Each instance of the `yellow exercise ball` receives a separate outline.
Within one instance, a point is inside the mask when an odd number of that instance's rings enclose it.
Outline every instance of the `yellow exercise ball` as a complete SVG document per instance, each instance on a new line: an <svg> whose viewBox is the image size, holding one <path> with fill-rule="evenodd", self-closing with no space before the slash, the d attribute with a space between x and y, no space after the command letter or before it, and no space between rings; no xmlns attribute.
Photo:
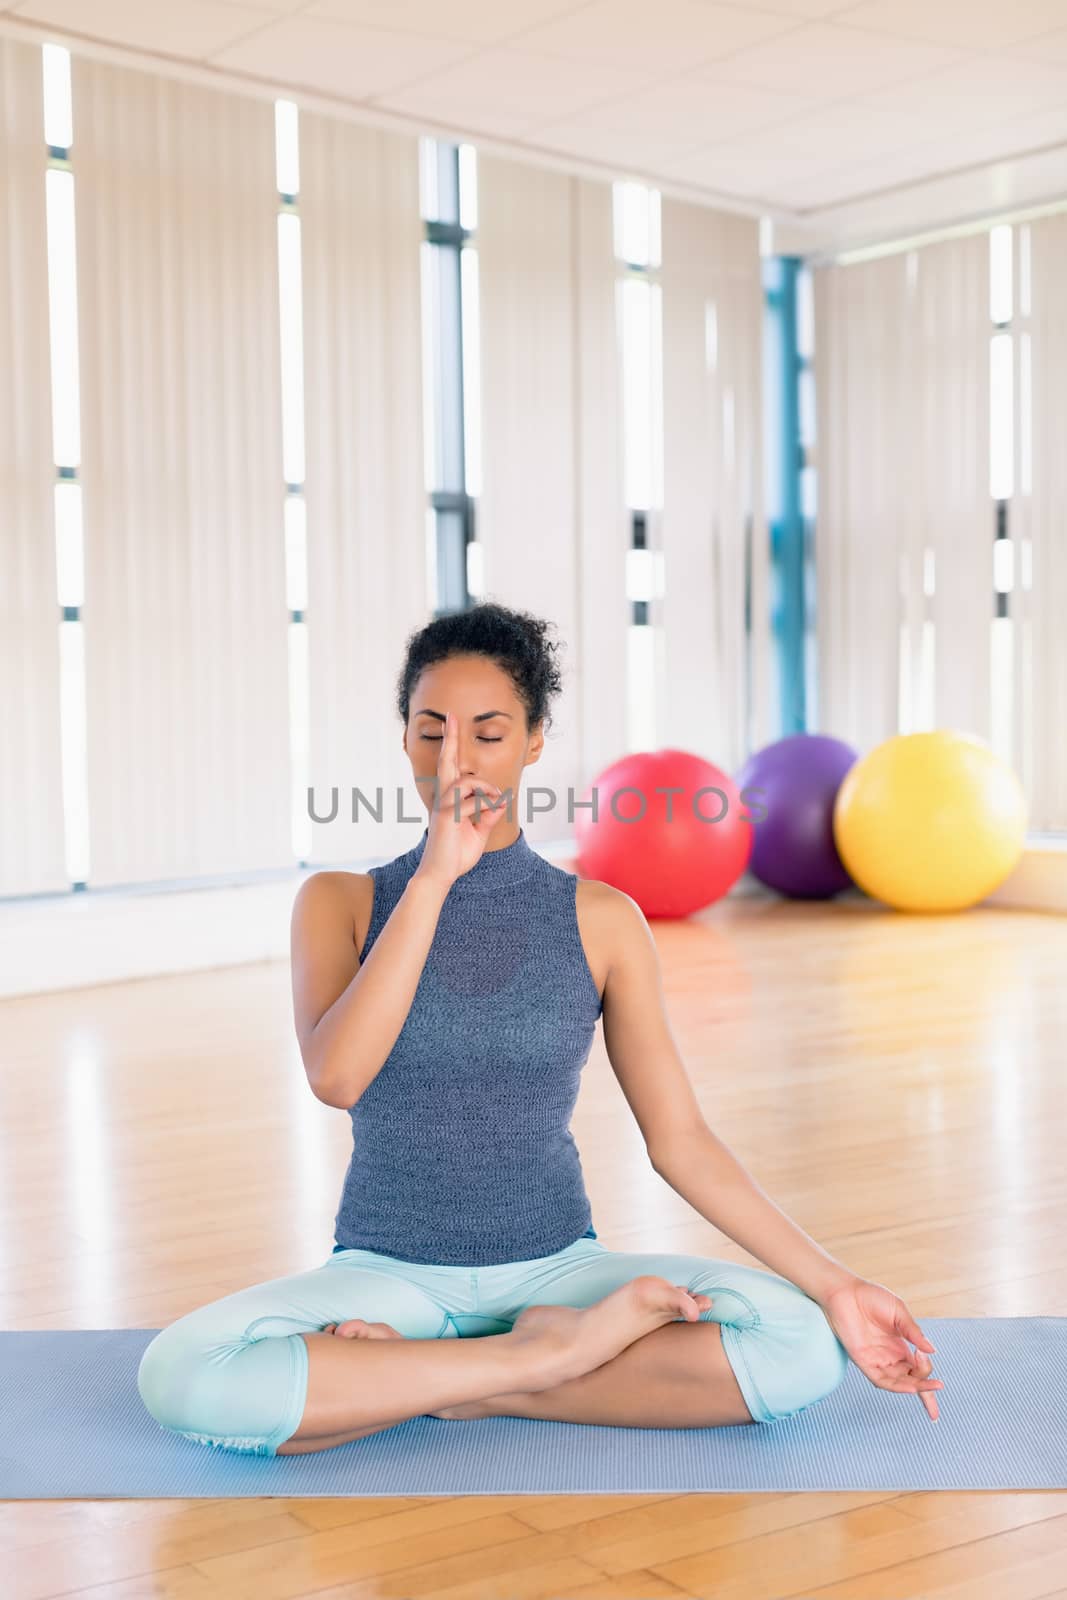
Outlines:
<svg viewBox="0 0 1067 1600"><path fill-rule="evenodd" d="M982 900L1003 882L1022 856L1027 824L1027 806L1021 783L1011 768L983 741L968 734L947 730L893 736L859 759L847 773L837 793L833 816L834 841L845 867L862 890L898 910L936 912L961 910Z"/></svg>

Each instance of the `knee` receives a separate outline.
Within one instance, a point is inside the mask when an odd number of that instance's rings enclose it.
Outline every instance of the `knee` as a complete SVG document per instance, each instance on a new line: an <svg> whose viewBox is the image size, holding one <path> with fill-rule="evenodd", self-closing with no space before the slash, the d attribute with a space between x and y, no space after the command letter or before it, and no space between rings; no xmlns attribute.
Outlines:
<svg viewBox="0 0 1067 1600"><path fill-rule="evenodd" d="M165 1426L176 1426L181 1404L180 1399L183 1387L183 1373L187 1371L188 1355L175 1335L173 1328L164 1328L150 1341L142 1354L137 1373L137 1387L143 1403L152 1417Z"/></svg>
<svg viewBox="0 0 1067 1600"><path fill-rule="evenodd" d="M826 1398L838 1388L846 1377L850 1363L850 1358L817 1302L805 1296L807 1325L804 1333L806 1358L803 1364L810 1396L798 1410Z"/></svg>
<svg viewBox="0 0 1067 1600"><path fill-rule="evenodd" d="M167 1379L167 1361L161 1345L166 1329L150 1340L143 1353L137 1370L137 1386L142 1401L149 1412L157 1421L161 1420L161 1399Z"/></svg>
<svg viewBox="0 0 1067 1600"><path fill-rule="evenodd" d="M778 1275L752 1272L741 1285L732 1283L725 1298L734 1297L741 1303L729 1306L729 1315L723 1316L723 1342L754 1421L771 1422L791 1417L826 1398L840 1386L848 1370L849 1356L833 1331L821 1307L795 1285ZM708 1292L723 1302L723 1291L713 1289Z"/></svg>
<svg viewBox="0 0 1067 1600"><path fill-rule="evenodd" d="M189 1336L178 1323L160 1331L144 1350L137 1372L137 1387L146 1409L156 1422L175 1432L199 1435L213 1423L216 1410L223 1397L222 1386L233 1387L233 1372L223 1373L209 1351L197 1340Z"/></svg>
<svg viewBox="0 0 1067 1600"><path fill-rule="evenodd" d="M781 1326L781 1343L773 1374L767 1378L765 1391L772 1413L766 1420L781 1420L796 1415L825 1399L841 1385L848 1371L849 1358L818 1303L796 1289L797 1299Z"/></svg>
<svg viewBox="0 0 1067 1600"><path fill-rule="evenodd" d="M246 1336L220 1341L209 1340L190 1316L162 1330L144 1349L137 1373L137 1387L148 1412L161 1426L192 1441L217 1448L261 1455L274 1454L274 1441L289 1437L300 1421L307 1375L306 1345L300 1335L252 1340Z"/></svg>

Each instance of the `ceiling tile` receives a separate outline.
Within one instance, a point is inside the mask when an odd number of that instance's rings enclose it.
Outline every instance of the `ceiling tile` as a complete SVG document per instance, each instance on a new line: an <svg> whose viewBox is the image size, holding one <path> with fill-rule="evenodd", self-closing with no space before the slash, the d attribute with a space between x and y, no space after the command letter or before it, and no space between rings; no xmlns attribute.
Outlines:
<svg viewBox="0 0 1067 1600"><path fill-rule="evenodd" d="M823 170L796 177L784 202L797 209L836 205L878 193L883 190L954 175L969 168L995 167L1033 151L1063 142L1062 179L1067 188L1067 104L1058 108L950 140L923 141L907 149L884 153L878 160L828 164Z"/></svg>
<svg viewBox="0 0 1067 1600"><path fill-rule="evenodd" d="M594 0L569 16L525 33L521 45L532 51L576 61L607 64L644 71L650 76L661 76L681 71L799 26L796 21L761 10L718 4L708 0L601 0Z"/></svg>
<svg viewBox="0 0 1067 1600"><path fill-rule="evenodd" d="M692 143L657 139L635 132L597 130L572 122L562 122L534 130L523 142L533 151L544 149L556 153L570 154L611 167L651 175L663 172L670 162L678 160L693 148Z"/></svg>
<svg viewBox="0 0 1067 1600"><path fill-rule="evenodd" d="M988 50L1014 43L1060 26L1064 19L1064 0L862 0L856 5L842 9L835 16L835 23L976 50Z"/></svg>
<svg viewBox="0 0 1067 1600"><path fill-rule="evenodd" d="M295 86L301 85L355 101L394 88L438 70L468 53L468 48L455 42L418 38L301 16L274 22L243 42L213 54L213 63Z"/></svg>
<svg viewBox="0 0 1067 1600"><path fill-rule="evenodd" d="M444 93L436 94L428 84L418 97L398 91L396 101L391 97L373 103L395 114L405 116L416 130L455 140L476 141L480 138L497 138L518 143L530 130L533 120L529 115L502 100L496 103L479 105L476 109L459 97Z"/></svg>
<svg viewBox="0 0 1067 1600"><path fill-rule="evenodd" d="M1067 27L1037 37L1025 43L1008 47L1007 56L1059 64L1067 65Z"/></svg>
<svg viewBox="0 0 1067 1600"><path fill-rule="evenodd" d="M802 209L797 215L800 226L794 230L786 221L781 232L784 247L803 253L811 249L831 252L900 238L955 223L1045 203L1052 195L1063 194L1056 169L1046 158L1030 157L1018 160L1005 160L992 167L980 165L958 174L937 177L926 183L907 182L861 194L845 205Z"/></svg>
<svg viewBox="0 0 1067 1600"><path fill-rule="evenodd" d="M729 5L735 9L771 12L800 20L821 18L840 11L847 0L725 0ZM699 4L706 0L698 0Z"/></svg>
<svg viewBox="0 0 1067 1600"><path fill-rule="evenodd" d="M254 8L269 11L278 15L292 14L303 9L307 4L309 0L217 0L217 3L244 9L250 6Z"/></svg>
<svg viewBox="0 0 1067 1600"><path fill-rule="evenodd" d="M466 128L490 127L485 117L494 117L493 131L500 131L502 117L521 127L569 116L602 100L627 98L648 80L643 75L605 66L594 66L548 59L512 50L492 50L473 57L402 90L374 96L379 104L414 115L431 115L440 120L443 111Z"/></svg>
<svg viewBox="0 0 1067 1600"><path fill-rule="evenodd" d="M790 91L803 87L803 93L832 99L876 89L969 58L966 50L936 46L815 22L739 52L729 58L698 70L694 75L718 83L730 82Z"/></svg>
<svg viewBox="0 0 1067 1600"><path fill-rule="evenodd" d="M742 146L716 146L669 162L664 171L664 177L685 183L720 190L726 193L768 198L773 190L789 179L805 179L811 176L811 161L785 147L770 155L750 156Z"/></svg>
<svg viewBox="0 0 1067 1600"><path fill-rule="evenodd" d="M640 135L675 143L706 144L751 130L780 123L790 116L812 108L813 102L803 97L736 85L709 85L686 78L647 88L621 99L574 113L570 120L590 128Z"/></svg>
<svg viewBox="0 0 1067 1600"><path fill-rule="evenodd" d="M498 43L577 8L585 0L313 0L306 15L339 19L368 26L378 26L396 32L423 34L473 43Z"/></svg>
<svg viewBox="0 0 1067 1600"><path fill-rule="evenodd" d="M201 59L275 19L270 10L253 5L237 7L208 0L180 0L180 4L146 5L143 0L92 0L91 8L84 0L25 0L14 8L13 14L97 39L144 50L197 59Z"/></svg>
<svg viewBox="0 0 1067 1600"><path fill-rule="evenodd" d="M763 162L773 160L776 153L786 147L812 171L840 164L843 151L851 163L874 158L912 145L928 143L935 131L919 118L904 122L893 108L868 109L865 101L861 98L794 116L769 128L716 143L715 153Z"/></svg>
<svg viewBox="0 0 1067 1600"><path fill-rule="evenodd" d="M971 128L981 128L1051 106L1067 103L1067 66L1013 60L1010 68L1001 55L978 57L892 88L871 92L855 102L859 115L896 111L903 127L917 121L947 136Z"/></svg>
<svg viewBox="0 0 1067 1600"><path fill-rule="evenodd" d="M902 154L885 156L876 160L834 167L819 173L811 172L775 187L775 196L793 210L800 212L837 204L845 196L861 197L904 183L912 182L930 173L928 146L923 146L927 153L921 159L922 165L917 168L914 157L909 161Z"/></svg>

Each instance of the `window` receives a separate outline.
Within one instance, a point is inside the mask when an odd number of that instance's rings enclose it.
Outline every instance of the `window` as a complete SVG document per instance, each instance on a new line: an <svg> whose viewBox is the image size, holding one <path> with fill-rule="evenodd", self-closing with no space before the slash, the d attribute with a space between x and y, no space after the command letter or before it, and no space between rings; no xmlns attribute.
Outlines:
<svg viewBox="0 0 1067 1600"><path fill-rule="evenodd" d="M310 769L310 692L307 608L307 527L305 491L305 440L302 260L298 109L294 101L275 101L276 181L279 207L277 220L282 418L282 467L285 490L283 514L288 630L289 734L290 754L292 845L299 864L306 867L312 848Z"/></svg>
<svg viewBox="0 0 1067 1600"><path fill-rule="evenodd" d="M463 609L484 592L481 546L476 542L476 503L481 491L481 449L478 255L473 240L477 226L477 165L475 149L426 138L420 142L420 194L425 231L422 265L425 472L428 495L427 552L436 616Z"/></svg>
<svg viewBox="0 0 1067 1600"><path fill-rule="evenodd" d="M621 268L616 285L616 309L622 385L624 496L630 515L631 544L627 555L626 592L631 610L627 641L627 746L630 751L656 748L656 688L663 658L662 630L657 613L665 582L660 526L663 498L662 303L662 288L657 276L662 263L659 191L634 182L616 182L613 189L614 251Z"/></svg>
<svg viewBox="0 0 1067 1600"><path fill-rule="evenodd" d="M1013 293L1012 278L1012 226L1002 225L990 228L989 245L991 333L989 351L990 433L989 487L994 504L993 535L993 613L990 644L991 744L1006 761L1012 761L1013 681L1012 619L1008 608L1014 580L1013 549L1009 535L1009 505L1013 490L1014 463L1013 334L1011 330Z"/></svg>
<svg viewBox="0 0 1067 1600"><path fill-rule="evenodd" d="M764 230L761 223L762 276L764 295L764 413L765 481L773 591L771 627L777 651L779 717L782 736L804 731L814 710L816 693L816 588L814 529L817 506L813 288L810 269L797 258L762 251ZM751 541L745 564L751 586ZM751 650L751 615L746 628Z"/></svg>
<svg viewBox="0 0 1067 1600"><path fill-rule="evenodd" d="M73 144L73 114L69 51L47 43L42 49L44 122L43 135L48 151L45 187L53 452L56 477L53 496L59 619L61 773L67 871L74 891L86 889L90 869L84 621L84 560L82 487L79 478L81 444L75 210L75 179L69 153Z"/></svg>

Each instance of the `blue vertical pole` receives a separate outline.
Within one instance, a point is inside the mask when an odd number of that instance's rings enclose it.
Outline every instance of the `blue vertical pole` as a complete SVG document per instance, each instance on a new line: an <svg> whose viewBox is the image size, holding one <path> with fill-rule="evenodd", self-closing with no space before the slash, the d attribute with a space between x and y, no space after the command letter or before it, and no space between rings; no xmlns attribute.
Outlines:
<svg viewBox="0 0 1067 1600"><path fill-rule="evenodd" d="M766 257L763 266L766 318L765 402L767 459L765 477L772 566L772 635L776 643L780 686L781 736L806 731L804 530L800 478L803 462L799 413L799 359L797 345L796 287L800 258L787 256Z"/></svg>

